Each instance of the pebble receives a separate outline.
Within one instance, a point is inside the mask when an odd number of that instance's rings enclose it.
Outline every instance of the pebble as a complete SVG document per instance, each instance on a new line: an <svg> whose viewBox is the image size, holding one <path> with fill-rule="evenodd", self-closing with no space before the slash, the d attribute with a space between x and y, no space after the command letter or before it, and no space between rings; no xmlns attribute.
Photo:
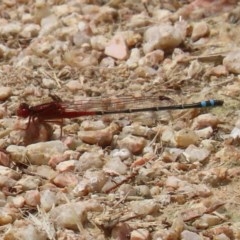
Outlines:
<svg viewBox="0 0 240 240"><path fill-rule="evenodd" d="M196 146L199 142L199 137L195 132L195 131L188 129L183 129L175 133L175 136L176 146L179 147L185 148L192 144L196 144Z"/></svg>
<svg viewBox="0 0 240 240"><path fill-rule="evenodd" d="M44 36L48 36L46 35L50 34L59 27L60 22L59 22L57 17L56 16L52 14L53 15L50 15L46 17L41 20L41 30L39 32L39 37Z"/></svg>
<svg viewBox="0 0 240 240"><path fill-rule="evenodd" d="M55 224L59 227L62 227L83 232L84 230L82 225L87 221L87 217L88 213L102 211L102 208L100 202L92 200L88 200L84 201L82 200L80 201L63 204L54 208L50 211L50 217Z"/></svg>
<svg viewBox="0 0 240 240"><path fill-rule="evenodd" d="M132 49L136 47L134 46L138 46L137 45L142 43L142 35L134 31L130 30L126 31L121 32L121 33L123 36L129 49L131 48Z"/></svg>
<svg viewBox="0 0 240 240"><path fill-rule="evenodd" d="M234 51L229 52L223 60L223 64L230 73L236 74L240 74L240 51L239 49L235 49Z"/></svg>
<svg viewBox="0 0 240 240"><path fill-rule="evenodd" d="M2 209L1 207L0 214L0 225L2 226L13 222L14 220L15 219L11 216L11 212L8 211L8 209L3 207Z"/></svg>
<svg viewBox="0 0 240 240"><path fill-rule="evenodd" d="M114 158L110 158L106 163L103 168L104 170L104 171L108 172L112 173L110 172L116 173L121 175L125 175L127 173L128 167L122 162L120 158L116 157L112 157Z"/></svg>
<svg viewBox="0 0 240 240"><path fill-rule="evenodd" d="M151 196L149 187L145 185L139 185L135 187L135 189L137 193L138 196L141 196L145 198L150 198Z"/></svg>
<svg viewBox="0 0 240 240"><path fill-rule="evenodd" d="M0 34L3 36L8 36L12 35L14 36L18 34L20 34L20 33L22 29L22 25L20 23L16 22L10 22L12 23L7 23L3 25L0 26Z"/></svg>
<svg viewBox="0 0 240 240"><path fill-rule="evenodd" d="M228 75L228 71L226 67L227 66L219 65L218 66L212 67L209 72L209 76L210 75L218 77L222 76L226 76Z"/></svg>
<svg viewBox="0 0 240 240"><path fill-rule="evenodd" d="M97 171L91 170L89 170L85 172L82 180L80 180L73 190L73 192L75 196L82 196L86 195L90 193L94 193L101 192L103 187L107 181L108 179L108 178L105 172L101 170L95 170Z"/></svg>
<svg viewBox="0 0 240 240"><path fill-rule="evenodd" d="M8 99L12 94L12 89L9 87L0 87L0 101L4 101Z"/></svg>
<svg viewBox="0 0 240 240"><path fill-rule="evenodd" d="M82 121L81 126L82 129L86 131L97 130L98 130L106 128L106 124L103 124L105 123L101 120L95 121L84 120L86 121Z"/></svg>
<svg viewBox="0 0 240 240"><path fill-rule="evenodd" d="M19 172L14 170L9 167L5 166L1 166L0 164L0 173L1 173L0 175L2 176L6 176L16 180L18 180L20 177L21 176Z"/></svg>
<svg viewBox="0 0 240 240"><path fill-rule="evenodd" d="M13 204L16 208L22 208L23 207L25 203L25 198L21 195L19 195L15 197L11 199L11 200Z"/></svg>
<svg viewBox="0 0 240 240"><path fill-rule="evenodd" d="M28 39L32 38L37 36L40 30L40 26L36 24L26 24L23 28L21 32L20 31L20 36L21 36Z"/></svg>
<svg viewBox="0 0 240 240"><path fill-rule="evenodd" d="M24 198L25 198L25 203L30 206L35 207L40 204L40 194L38 190L28 190L30 191L26 191Z"/></svg>
<svg viewBox="0 0 240 240"><path fill-rule="evenodd" d="M136 214L142 215L142 217L146 216L147 215L153 215L157 213L159 209L160 206L159 205L155 200L151 199L143 199L145 200L137 201L131 201L129 204L130 209Z"/></svg>
<svg viewBox="0 0 240 240"><path fill-rule="evenodd" d="M17 186L23 190L25 191L27 190L31 190L36 189L40 186L42 182L40 178L41 177L26 175L22 177L16 184L16 186Z"/></svg>
<svg viewBox="0 0 240 240"><path fill-rule="evenodd" d="M150 24L151 22L150 18L145 14L147 13L142 13L133 15L132 16L130 20L127 24L127 26L131 29L137 28L144 27Z"/></svg>
<svg viewBox="0 0 240 240"><path fill-rule="evenodd" d="M138 137L130 135L127 136L121 140L120 140L117 142L119 147L122 148L128 149L132 154L138 154L142 152L147 143L147 141L142 137Z"/></svg>
<svg viewBox="0 0 240 240"><path fill-rule="evenodd" d="M198 219L193 222L193 226L197 228L198 229L206 229L213 226L220 224L221 220L222 219L217 216L209 214L205 214Z"/></svg>
<svg viewBox="0 0 240 240"><path fill-rule="evenodd" d="M172 49L180 45L183 40L181 35L179 31L169 24L162 24L154 26L147 28L147 29L144 34L144 41L143 50L145 54L152 52L154 50L158 49L167 50Z"/></svg>
<svg viewBox="0 0 240 240"><path fill-rule="evenodd" d="M144 57L139 60L139 65L146 65L152 67L152 66L156 66L163 61L164 57L164 51L160 49L156 49L158 50L155 50L146 54Z"/></svg>
<svg viewBox="0 0 240 240"><path fill-rule="evenodd" d="M149 240L151 239L150 234L150 232L146 229L137 229L132 231L130 236L130 240Z"/></svg>
<svg viewBox="0 0 240 240"><path fill-rule="evenodd" d="M39 231L38 227L36 226L34 226L34 224L29 222L29 220L17 220L16 222L11 229L4 234L4 239L15 240L13 239L18 239L45 240L49 239L45 231Z"/></svg>
<svg viewBox="0 0 240 240"><path fill-rule="evenodd" d="M71 171L73 171L75 168L78 161L76 160L67 160L69 161L64 161L59 163L56 167L56 170L60 172Z"/></svg>
<svg viewBox="0 0 240 240"><path fill-rule="evenodd" d="M210 125L209 127L206 127L202 129L198 130L195 131L195 132L198 136L199 137L202 139L206 139L211 137L213 133L213 129Z"/></svg>
<svg viewBox="0 0 240 240"><path fill-rule="evenodd" d="M83 172L87 170L92 168L97 169L99 169L103 167L105 161L104 160L104 156L102 152L84 152L80 157L78 162L76 162L75 170L81 172Z"/></svg>
<svg viewBox="0 0 240 240"><path fill-rule="evenodd" d="M77 185L79 179L78 179L77 175L73 172L64 172L57 174L55 178L52 180L55 185L59 187L72 187Z"/></svg>
<svg viewBox="0 0 240 240"><path fill-rule="evenodd" d="M43 78L42 81L42 85L47 88L50 89L56 88L56 81L52 80L54 79L47 78Z"/></svg>
<svg viewBox="0 0 240 240"><path fill-rule="evenodd" d="M110 156L114 157L118 157L122 160L125 160L131 157L131 154L129 150L127 149L121 148L123 149L115 149L111 152Z"/></svg>
<svg viewBox="0 0 240 240"><path fill-rule="evenodd" d="M101 60L100 65L100 67L107 68L111 68L115 66L115 62L113 58L111 57L105 57Z"/></svg>
<svg viewBox="0 0 240 240"><path fill-rule="evenodd" d="M81 47L83 44L90 43L90 36L86 33L86 29L85 31L83 30L84 31L79 31L75 34L73 36L73 41L74 45L78 46L76 47Z"/></svg>
<svg viewBox="0 0 240 240"><path fill-rule="evenodd" d="M2 44L0 44L0 57L3 58L9 56L10 52L11 52L10 48L9 48Z"/></svg>
<svg viewBox="0 0 240 240"><path fill-rule="evenodd" d="M115 226L113 228L111 232L111 239L118 239L120 240L129 239L130 233L131 233L131 229L129 225L127 223L123 223L121 222L119 223Z"/></svg>
<svg viewBox="0 0 240 240"><path fill-rule="evenodd" d="M203 37L204 37L208 36L210 32L208 24L205 22L198 22L194 24L192 33L191 38L194 41L196 41Z"/></svg>
<svg viewBox="0 0 240 240"><path fill-rule="evenodd" d="M44 209L44 211L48 212L49 211L53 208L56 203L56 193L55 193L49 189L47 189L40 192L40 207Z"/></svg>
<svg viewBox="0 0 240 240"><path fill-rule="evenodd" d="M213 128L217 127L217 126L220 122L220 121L217 116L214 115L210 113L205 113L207 114L202 114L198 116L195 118L194 118L191 128L194 129L200 129L210 126Z"/></svg>
<svg viewBox="0 0 240 240"><path fill-rule="evenodd" d="M141 125L137 123L135 124L131 124L133 125L123 127L122 132L124 134L130 134L136 136L148 138L152 138L157 133L150 128L145 126L141 126Z"/></svg>
<svg viewBox="0 0 240 240"><path fill-rule="evenodd" d="M61 141L57 140L54 141L42 142L34 144L28 145L26 148L26 154L28 158L27 160L28 164L41 165L47 165L51 157L55 155L62 154L67 150L67 148Z"/></svg>
<svg viewBox="0 0 240 240"><path fill-rule="evenodd" d="M104 53L109 56L117 59L122 60L126 59L128 55L128 49L125 40L122 35L118 34L119 35L114 36L110 41L105 48L105 49Z"/></svg>
<svg viewBox="0 0 240 240"><path fill-rule="evenodd" d="M107 127L104 129L93 131L79 131L78 133L78 137L84 142L90 144L96 144L103 147L111 144L113 137L119 130L119 125L115 123L111 123L109 127Z"/></svg>
<svg viewBox="0 0 240 240"><path fill-rule="evenodd" d="M164 128L162 132L161 141L162 141L167 144L172 146L176 146L175 137L174 138L175 134L174 130L170 127L165 127L167 128Z"/></svg>
<svg viewBox="0 0 240 240"><path fill-rule="evenodd" d="M0 187L3 188L3 187L10 188L14 187L16 184L16 180L13 179L7 176L0 175Z"/></svg>
<svg viewBox="0 0 240 240"><path fill-rule="evenodd" d="M141 54L139 49L138 48L135 48L131 49L130 55L127 61L126 60L126 64L131 68L134 68L138 66L138 64L140 57Z"/></svg>
<svg viewBox="0 0 240 240"><path fill-rule="evenodd" d="M49 179L49 180L55 177L57 173L57 172L53 170L50 166L46 165L39 165L41 166L34 165L30 165L28 168L28 169L30 172L34 172L38 175L43 177L44 178Z"/></svg>
<svg viewBox="0 0 240 240"><path fill-rule="evenodd" d="M184 156L186 157L187 161L192 163L197 162L202 162L206 160L209 156L210 155L210 151L206 149L202 148L199 148L194 145L191 144L191 145L187 147L187 148L183 153Z"/></svg>
<svg viewBox="0 0 240 240"><path fill-rule="evenodd" d="M200 240L203 238L201 237L197 234L197 233L186 230L183 230L181 233L181 239L188 240Z"/></svg>
<svg viewBox="0 0 240 240"><path fill-rule="evenodd" d="M93 49L100 51L102 51L106 48L108 41L108 40L105 36L99 35L95 36L92 36L90 40L91 45Z"/></svg>

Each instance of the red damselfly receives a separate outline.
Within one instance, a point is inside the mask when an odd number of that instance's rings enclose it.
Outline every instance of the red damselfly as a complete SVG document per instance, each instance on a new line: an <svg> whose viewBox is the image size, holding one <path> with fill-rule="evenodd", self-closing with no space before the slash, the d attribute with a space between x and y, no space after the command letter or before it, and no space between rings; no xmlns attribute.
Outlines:
<svg viewBox="0 0 240 240"><path fill-rule="evenodd" d="M17 116L24 118L29 118L27 129L36 124L50 122L54 122L60 124L62 133L63 118L75 118L84 116L97 115L113 114L126 113L132 113L146 111L153 111L172 110L181 109L198 108L213 107L222 106L224 102L221 100L208 100L194 103L186 104L173 104L173 100L165 96L159 96L155 97L151 96L138 97L128 96L123 97L103 98L98 97L94 98L88 98L74 102L63 101L55 96L51 96L53 101L46 103L41 104L34 106L30 106L26 103L21 103L17 111Z"/></svg>

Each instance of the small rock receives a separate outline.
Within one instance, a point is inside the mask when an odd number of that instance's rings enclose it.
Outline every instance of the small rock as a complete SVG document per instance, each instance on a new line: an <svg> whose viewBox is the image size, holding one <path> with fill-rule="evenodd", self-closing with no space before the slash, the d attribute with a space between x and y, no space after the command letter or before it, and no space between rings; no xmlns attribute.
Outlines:
<svg viewBox="0 0 240 240"><path fill-rule="evenodd" d="M240 50L238 49L237 49L233 51L227 54L227 55L223 60L223 64L230 73L236 74L240 74Z"/></svg>
<svg viewBox="0 0 240 240"><path fill-rule="evenodd" d="M204 215L200 217L200 218L193 222L193 226L197 228L198 229L206 229L213 226L220 224L221 220L218 216L213 215L209 214L204 214Z"/></svg>
<svg viewBox="0 0 240 240"><path fill-rule="evenodd" d="M131 157L131 154L129 150L128 149L124 149L125 148L121 149L115 149L111 152L111 156L114 157L118 157L122 160L126 160L127 158Z"/></svg>
<svg viewBox="0 0 240 240"><path fill-rule="evenodd" d="M25 202L25 198L23 196L19 195L15 197L12 199L12 201L13 205L17 208L22 208L24 206Z"/></svg>
<svg viewBox="0 0 240 240"><path fill-rule="evenodd" d="M85 32L87 31L78 31L77 33L73 35L73 41L74 45L78 46L76 47L81 47L83 44L91 42L90 41L90 36Z"/></svg>
<svg viewBox="0 0 240 240"><path fill-rule="evenodd" d="M128 28L133 29L138 28L145 27L150 24L151 24L151 21L148 15L144 12L145 13L136 14L132 15L132 16L130 20L127 24Z"/></svg>
<svg viewBox="0 0 240 240"><path fill-rule="evenodd" d="M132 154L138 154L142 152L147 143L147 141L142 137L137 137L130 135L118 141L118 144L120 148L125 148L129 150Z"/></svg>
<svg viewBox="0 0 240 240"><path fill-rule="evenodd" d="M84 230L82 225L87 221L87 213L94 212L98 211L96 212L102 211L101 203L98 201L90 200L84 201L80 200L82 201L71 203L69 203L63 204L54 208L50 211L50 216L57 226L59 226L70 229L77 230L81 232L85 231Z"/></svg>
<svg viewBox="0 0 240 240"><path fill-rule="evenodd" d="M76 170L80 172L83 172L87 170L92 168L97 169L101 169L104 164L104 157L103 153L99 152L84 152L80 157L78 162L76 162Z"/></svg>
<svg viewBox="0 0 240 240"><path fill-rule="evenodd" d="M27 175L25 175L16 183L16 187L17 186L23 190L25 191L27 190L31 190L36 189L40 186L41 182L41 181L40 177Z"/></svg>
<svg viewBox="0 0 240 240"><path fill-rule="evenodd" d="M164 51L163 51L160 49L158 49L146 54L145 57L139 60L139 65L146 65L151 67L154 66L158 65L159 63L163 61L164 57Z"/></svg>
<svg viewBox="0 0 240 240"><path fill-rule="evenodd" d="M52 80L54 79L47 78L43 78L42 81L42 85L47 88L50 89L52 89L56 87L56 81Z"/></svg>
<svg viewBox="0 0 240 240"><path fill-rule="evenodd" d="M184 230L181 234L181 239L188 240L200 240L203 238L201 237L197 234L197 233L186 230Z"/></svg>
<svg viewBox="0 0 240 240"><path fill-rule="evenodd" d="M120 239L124 240L125 239L129 239L130 233L131 233L131 229L129 225L126 223L120 223L122 222L119 223L115 226L114 227L111 232L111 235L112 239L117 239L121 240Z"/></svg>
<svg viewBox="0 0 240 240"><path fill-rule="evenodd" d="M112 158L108 161L107 162L104 166L104 171L108 172L112 172L117 173L122 175L126 174L128 169L126 165L120 160L120 158L115 157L113 158Z"/></svg>
<svg viewBox="0 0 240 240"><path fill-rule="evenodd" d="M9 87L0 87L0 101L4 101L8 99L12 94L12 89Z"/></svg>
<svg viewBox="0 0 240 240"><path fill-rule="evenodd" d="M94 170L89 170L85 172L83 179L79 181L79 182L73 190L74 195L77 196L82 196L86 195L90 193L101 192L103 187L107 181L108 179L108 178L105 172L101 170L93 171Z"/></svg>
<svg viewBox="0 0 240 240"><path fill-rule="evenodd" d="M207 114L202 114L196 117L193 122L191 128L194 129L200 129L210 126L213 128L215 128L220 122L220 121L217 116L214 116L214 115L210 113L205 113Z"/></svg>
<svg viewBox="0 0 240 240"><path fill-rule="evenodd" d="M127 46L124 39L122 35L118 34L119 35L114 36L111 40L107 45L105 48L104 54L105 53L107 55L120 60L126 59L128 55L128 51Z"/></svg>
<svg viewBox="0 0 240 240"><path fill-rule="evenodd" d="M203 37L204 37L208 36L210 31L207 23L205 22L197 22L199 23L195 23L193 27L193 31L191 37L193 41L196 41Z"/></svg>
<svg viewBox="0 0 240 240"><path fill-rule="evenodd" d="M56 141L42 142L34 144L28 145L26 148L26 152L28 164L30 163L36 165L44 165L48 164L48 162L53 155L63 154L66 149L67 151L67 148L61 141L57 140Z"/></svg>
<svg viewBox="0 0 240 240"><path fill-rule="evenodd" d="M22 27L20 23L18 22L10 22L12 23L7 23L3 25L0 26L0 34L6 36L15 35L20 34Z"/></svg>
<svg viewBox="0 0 240 240"><path fill-rule="evenodd" d="M94 121L84 120L86 121L82 121L81 126L82 129L86 131L97 130L104 129L106 126L102 120Z"/></svg>
<svg viewBox="0 0 240 240"><path fill-rule="evenodd" d="M53 31L57 29L60 23L60 22L56 16L54 15L50 15L46 17L41 20L41 29L39 33L39 36L45 36L52 33Z"/></svg>
<svg viewBox="0 0 240 240"><path fill-rule="evenodd" d="M55 206L56 202L56 194L52 191L48 189L41 191L40 194L40 205L42 209L43 207L44 211L48 212L50 210Z"/></svg>
<svg viewBox="0 0 240 240"><path fill-rule="evenodd" d="M146 200L136 201L131 201L129 204L131 210L135 213L143 216L143 217L147 215L156 214L154 213L158 212L160 206L159 205L155 200L151 199L144 199Z"/></svg>
<svg viewBox="0 0 240 240"><path fill-rule="evenodd" d="M26 192L25 196L25 200L26 204L30 206L35 207L40 204L40 194L38 190L30 190Z"/></svg>
<svg viewBox="0 0 240 240"><path fill-rule="evenodd" d="M76 186L78 182L78 178L76 174L72 172L62 172L64 173L60 173L53 179L53 183L57 186L59 187L63 187Z"/></svg>
<svg viewBox="0 0 240 240"><path fill-rule="evenodd" d="M60 172L71 171L73 171L74 170L76 165L78 161L76 160L67 160L69 161L64 161L59 163L56 167L56 170Z"/></svg>
<svg viewBox="0 0 240 240"><path fill-rule="evenodd" d="M115 66L115 62L113 58L111 57L106 57L102 59L100 63L100 67L105 68L111 68Z"/></svg>
<svg viewBox="0 0 240 240"><path fill-rule="evenodd" d="M208 158L210 154L210 151L206 149L202 148L199 148L194 145L190 145L183 153L184 156L186 157L187 161L192 162L190 163L197 162L202 162Z"/></svg>
<svg viewBox="0 0 240 240"><path fill-rule="evenodd" d="M170 187L174 189L176 189L185 181L180 180L180 179L174 176L169 176L166 180L165 185L166 187Z"/></svg>
<svg viewBox="0 0 240 240"><path fill-rule="evenodd" d="M223 76L227 76L228 72L227 68L225 67L227 66L219 65L218 66L212 67L210 70L209 75L215 76L218 77Z"/></svg>
<svg viewBox="0 0 240 240"><path fill-rule="evenodd" d="M133 230L131 233L130 240L149 240L151 239L150 234L150 232L146 229L135 229L137 230Z"/></svg>
<svg viewBox="0 0 240 240"><path fill-rule="evenodd" d="M131 51L129 59L126 62L126 64L131 68L137 67L138 66L138 62L140 58L140 50L137 48L133 48Z"/></svg>
<svg viewBox="0 0 240 240"><path fill-rule="evenodd" d="M111 144L113 137L119 130L119 125L115 123L113 123L108 127L107 127L104 129L93 131L82 131L78 132L78 137L84 142L90 144L97 144L100 146L107 146Z"/></svg>
<svg viewBox="0 0 240 240"><path fill-rule="evenodd" d="M175 137L176 145L183 148L187 147L192 144L198 144L199 140L199 138L197 134L192 130L188 129L183 129L179 131L175 134Z"/></svg>
<svg viewBox="0 0 240 240"><path fill-rule="evenodd" d="M40 231L38 227L33 225L29 223L29 220L24 220L26 221L16 221L15 226L13 225L10 230L6 232L4 236L4 239L8 239L10 240L17 239L42 240L47 240L48 239L47 235L45 231Z"/></svg>
<svg viewBox="0 0 240 240"><path fill-rule="evenodd" d="M213 133L213 131L212 126L211 128L210 126L199 130L197 130L195 132L200 138L205 139L206 139L211 137Z"/></svg>
<svg viewBox="0 0 240 240"><path fill-rule="evenodd" d="M20 37L21 36L28 39L32 38L37 36L40 30L40 26L36 24L28 24L24 25L23 29L20 33Z"/></svg>
<svg viewBox="0 0 240 240"><path fill-rule="evenodd" d="M66 86L70 91L74 92L79 90L83 88L83 86L81 82L77 80L71 80L67 82Z"/></svg>
<svg viewBox="0 0 240 240"><path fill-rule="evenodd" d="M108 40L107 39L107 38L101 35L97 35L99 36L92 36L90 40L92 48L99 51L103 51L106 48Z"/></svg>
<svg viewBox="0 0 240 240"><path fill-rule="evenodd" d="M183 40L181 35L179 31L175 28L169 24L161 24L159 25L154 26L147 28L147 29L144 34L144 40L145 42L143 46L143 50L145 54L157 49L167 50L172 49L176 47L181 44L182 40Z"/></svg>

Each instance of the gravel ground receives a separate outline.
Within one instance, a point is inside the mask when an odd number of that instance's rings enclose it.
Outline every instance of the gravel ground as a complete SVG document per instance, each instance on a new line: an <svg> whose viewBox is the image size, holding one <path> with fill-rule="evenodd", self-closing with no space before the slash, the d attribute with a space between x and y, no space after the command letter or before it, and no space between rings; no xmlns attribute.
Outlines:
<svg viewBox="0 0 240 240"><path fill-rule="evenodd" d="M240 113L238 109L240 88L240 7L235 0L210 1L206 0L183 1L129 0L124 1L76 0L27 1L23 0L1 0L0 5L0 110L0 239L9 240L27 239L34 240L116 239L121 240L173 240L177 239L192 240L219 240L240 239L239 183L240 167ZM196 102L210 99L224 100L224 105L215 108L191 109L151 112L122 113L97 116L91 113L95 111L110 111Z"/></svg>

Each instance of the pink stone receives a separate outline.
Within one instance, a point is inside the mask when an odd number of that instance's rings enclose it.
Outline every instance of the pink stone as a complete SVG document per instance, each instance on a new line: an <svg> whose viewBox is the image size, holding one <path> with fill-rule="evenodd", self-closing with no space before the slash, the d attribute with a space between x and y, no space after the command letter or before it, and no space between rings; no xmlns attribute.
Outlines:
<svg viewBox="0 0 240 240"><path fill-rule="evenodd" d="M128 54L128 49L124 39L121 35L115 35L107 45L105 49L105 54L114 58L122 60L127 58Z"/></svg>

